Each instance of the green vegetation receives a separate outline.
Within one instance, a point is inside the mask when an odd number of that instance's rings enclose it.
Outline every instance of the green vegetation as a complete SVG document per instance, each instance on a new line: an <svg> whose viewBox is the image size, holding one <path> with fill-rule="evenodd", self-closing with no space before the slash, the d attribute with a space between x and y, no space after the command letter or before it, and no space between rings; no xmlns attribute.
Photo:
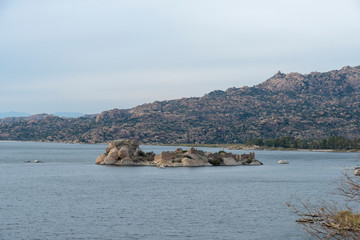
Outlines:
<svg viewBox="0 0 360 240"><path fill-rule="evenodd" d="M252 161L252 159L248 159L244 162L247 164L250 164Z"/></svg>
<svg viewBox="0 0 360 240"><path fill-rule="evenodd" d="M294 137L288 136L286 137L281 137L274 139L266 139L264 140L260 138L250 138L246 143L246 145L251 146L255 145L266 148L274 148L295 149L322 149L345 150L360 150L360 139L349 140L341 136L331 136L327 138L320 139L306 140L302 140Z"/></svg>
<svg viewBox="0 0 360 240"><path fill-rule="evenodd" d="M143 157L147 155L141 150L139 150L138 153L139 156L143 156Z"/></svg>
<svg viewBox="0 0 360 240"><path fill-rule="evenodd" d="M352 213L354 212L350 209L351 210L344 210L338 211L334 219L341 227L351 229L360 229L360 214Z"/></svg>
<svg viewBox="0 0 360 240"><path fill-rule="evenodd" d="M209 159L209 163L213 165L214 166L220 166L222 164L222 160L220 159L216 158L214 159Z"/></svg>

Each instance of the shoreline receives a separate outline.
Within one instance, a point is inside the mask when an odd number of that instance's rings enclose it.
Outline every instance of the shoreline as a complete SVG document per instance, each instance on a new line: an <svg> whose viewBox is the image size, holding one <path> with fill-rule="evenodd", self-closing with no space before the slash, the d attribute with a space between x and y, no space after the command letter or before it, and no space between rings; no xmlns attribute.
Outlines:
<svg viewBox="0 0 360 240"><path fill-rule="evenodd" d="M282 148L268 148L249 146L244 145L238 146L237 146L233 144L145 144L148 145L169 146L173 146L194 147L205 147L222 148L230 150L238 150L269 151L300 151L321 152L352 152L356 153L356 152L360 153L360 149L351 149L347 150L335 149L310 149Z"/></svg>
<svg viewBox="0 0 360 240"><path fill-rule="evenodd" d="M204 148L221 148L229 150L237 150L268 151L290 151L313 152L332 152L336 153L340 152L349 153L360 153L360 149L351 149L347 150L335 149L305 149L283 148L266 148L250 146L243 145L241 146L237 146L233 144L170 144L158 143L144 144L140 143L140 145L149 146L174 146ZM32 141L10 140L0 140L0 143L14 143L18 142L31 143L51 143L74 144L78 144L91 145L89 144L98 145L105 145L112 141L107 142L97 143L70 142L64 141Z"/></svg>

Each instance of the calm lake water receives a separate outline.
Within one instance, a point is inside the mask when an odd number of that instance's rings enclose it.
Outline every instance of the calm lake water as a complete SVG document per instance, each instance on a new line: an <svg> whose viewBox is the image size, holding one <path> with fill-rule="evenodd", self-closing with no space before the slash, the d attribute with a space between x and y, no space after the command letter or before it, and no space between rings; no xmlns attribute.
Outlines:
<svg viewBox="0 0 360 240"><path fill-rule="evenodd" d="M360 163L358 153L295 152L285 151L255 151L256 158L265 164L261 166L210 167L196 168L173 168L161 169L154 167L122 167L100 166L94 164L96 157L105 150L106 145L93 145L15 142L0 142L0 239L240 239L249 240L253 239L298 240L308 239L301 226L295 222L296 218L286 206L286 202L296 202L295 197L300 196L305 199L320 199L328 196L334 188L334 182L340 178L345 167L353 167ZM158 153L165 150L173 150L177 147L155 146L141 146L143 150ZM286 159L291 163L287 165L275 164L280 159ZM37 159L45 163L27 163L23 161ZM207 151L219 151L219 148L201 148ZM232 151L240 154L249 151Z"/></svg>

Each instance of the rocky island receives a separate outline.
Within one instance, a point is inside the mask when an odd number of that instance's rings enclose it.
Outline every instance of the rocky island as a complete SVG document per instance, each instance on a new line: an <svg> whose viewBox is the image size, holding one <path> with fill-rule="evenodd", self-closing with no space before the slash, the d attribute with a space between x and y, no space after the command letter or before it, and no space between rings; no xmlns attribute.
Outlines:
<svg viewBox="0 0 360 240"><path fill-rule="evenodd" d="M152 152L146 153L141 150L137 142L133 140L117 140L111 142L107 148L105 153L101 154L96 160L96 164L105 165L130 166L156 166L161 168L168 167L187 167L210 166L225 166L248 165L262 165L262 163L255 159L255 153L243 154L241 155L229 153L222 151L215 153L206 152L193 148L193 147L188 150L184 150L179 148L172 152L163 152L160 154L156 155Z"/></svg>

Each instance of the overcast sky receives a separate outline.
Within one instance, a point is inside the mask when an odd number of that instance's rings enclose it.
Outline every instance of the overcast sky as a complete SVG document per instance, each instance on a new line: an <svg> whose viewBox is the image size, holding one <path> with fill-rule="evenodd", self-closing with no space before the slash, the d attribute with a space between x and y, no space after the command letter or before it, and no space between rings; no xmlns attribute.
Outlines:
<svg viewBox="0 0 360 240"><path fill-rule="evenodd" d="M115 108L128 108L147 102L203 95L213 90L255 85L269 78L278 71L308 73L314 71L326 71L340 68L347 65L354 66L360 65L360 0L354 0L165 0L0 0L0 112L15 111L32 113L73 111L71 112L94 113Z"/></svg>

